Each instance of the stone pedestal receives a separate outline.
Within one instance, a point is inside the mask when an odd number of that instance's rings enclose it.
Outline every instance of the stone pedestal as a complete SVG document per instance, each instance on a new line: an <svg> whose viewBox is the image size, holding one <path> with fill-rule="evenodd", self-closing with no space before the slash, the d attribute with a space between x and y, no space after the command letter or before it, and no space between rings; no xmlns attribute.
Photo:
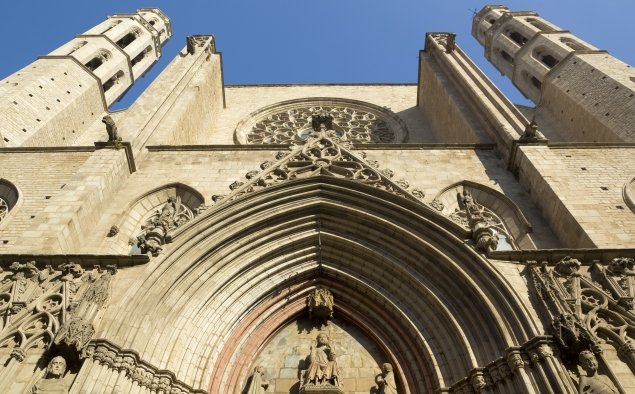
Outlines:
<svg viewBox="0 0 635 394"><path fill-rule="evenodd" d="M301 387L299 391L300 394L344 394L344 391L339 387L330 384L318 385L308 384Z"/></svg>

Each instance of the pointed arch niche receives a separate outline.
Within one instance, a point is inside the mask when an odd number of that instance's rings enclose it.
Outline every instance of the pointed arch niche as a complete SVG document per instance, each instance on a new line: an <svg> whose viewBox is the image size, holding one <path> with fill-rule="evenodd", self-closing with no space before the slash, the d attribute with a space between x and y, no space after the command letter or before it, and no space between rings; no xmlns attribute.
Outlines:
<svg viewBox="0 0 635 394"><path fill-rule="evenodd" d="M20 193L16 186L12 183L6 179L0 178L0 229L6 226L14 212L16 207L22 202L20 198Z"/></svg>
<svg viewBox="0 0 635 394"><path fill-rule="evenodd" d="M476 203L484 208L484 212L491 220L502 234L508 238L504 243L499 243L499 251L503 247L514 249L537 249L531 237L532 227L520 209L513 201L503 194L482 184L464 180L444 188L433 200L433 206L443 214L462 226L468 228L459 202L459 198L465 190L470 193Z"/></svg>
<svg viewBox="0 0 635 394"><path fill-rule="evenodd" d="M204 198L198 191L191 187L181 183L171 183L153 189L135 199L125 210L120 220L116 225L119 231L116 235L110 238L109 247L113 252L123 254L134 254L141 253L128 243L137 236L141 231L141 226L152 216L157 214L168 201L172 197L179 198L181 202L193 216L197 213L197 209L204 205Z"/></svg>
<svg viewBox="0 0 635 394"><path fill-rule="evenodd" d="M504 356L507 349L516 347L543 331L516 292L489 261L464 242L466 232L428 206L361 183L325 175L279 183L215 206L174 232L171 246L145 266L138 286L130 287L127 281L118 282L112 292L123 296L109 305L96 336L139 354L139 358L161 370L167 370L192 387L211 393L241 393L254 367L275 343L278 334L306 317L306 295L317 286L327 287L334 295L336 318L353 328L368 353L392 363L403 394L434 393L477 375L482 367ZM118 371L96 362L83 367L78 382L117 380ZM305 358L305 347L283 350ZM525 387L521 374L511 377L519 387ZM134 383L120 380L123 393ZM292 359L289 368L293 368L298 359Z"/></svg>

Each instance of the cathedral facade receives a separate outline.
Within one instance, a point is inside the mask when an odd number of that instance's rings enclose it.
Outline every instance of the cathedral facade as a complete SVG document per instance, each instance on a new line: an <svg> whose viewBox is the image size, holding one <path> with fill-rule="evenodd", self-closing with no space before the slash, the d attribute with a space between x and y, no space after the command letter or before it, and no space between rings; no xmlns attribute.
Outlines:
<svg viewBox="0 0 635 394"><path fill-rule="evenodd" d="M473 17L472 35L484 46L485 56L535 104L534 108L512 104L461 49L454 33L428 33L419 58L418 84L225 85L213 35L187 36L184 48L130 107L116 112L107 109L160 58L163 44L173 36L170 20L160 9L146 8L131 14L116 14L0 82L0 393L50 393L221 394L624 393L635 392L635 71L628 65L532 12L513 12L503 6L486 6Z"/></svg>

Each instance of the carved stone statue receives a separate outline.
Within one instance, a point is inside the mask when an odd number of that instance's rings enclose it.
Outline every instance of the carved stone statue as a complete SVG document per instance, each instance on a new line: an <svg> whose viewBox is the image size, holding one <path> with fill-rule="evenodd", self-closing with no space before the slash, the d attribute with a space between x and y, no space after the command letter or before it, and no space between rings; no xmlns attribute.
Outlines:
<svg viewBox="0 0 635 394"><path fill-rule="evenodd" d="M117 127L113 119L110 115L107 115L102 118L102 123L106 124L106 128L108 135L108 140L109 142L113 142L117 140L118 138L118 132Z"/></svg>
<svg viewBox="0 0 635 394"><path fill-rule="evenodd" d="M324 332L317 335L317 345L311 348L311 352L309 358L309 367L305 374L304 386L331 386L336 388L341 386L340 379L340 374L337 365L335 352L329 345L328 337Z"/></svg>
<svg viewBox="0 0 635 394"><path fill-rule="evenodd" d="M64 358L60 356L55 356L48 364L45 377L39 380L33 387L31 392L39 394L68 394L68 387L63 378L66 371L66 362Z"/></svg>
<svg viewBox="0 0 635 394"><path fill-rule="evenodd" d="M392 365L389 363L384 363L382 366L382 374L377 376L376 381L378 385L379 389L379 394L398 394L397 390Z"/></svg>
<svg viewBox="0 0 635 394"><path fill-rule="evenodd" d="M261 366L256 366L246 389L244 393L247 394L260 394L265 393L270 383L264 378L264 368Z"/></svg>
<svg viewBox="0 0 635 394"><path fill-rule="evenodd" d="M151 252L155 256L159 254L162 250L162 246L165 242L166 237L170 231L190 220L193 216L190 210L181 203L181 198L171 196L161 209L161 211L158 211L150 218L146 222L142 227L143 233L137 237L137 245L143 253Z"/></svg>
<svg viewBox="0 0 635 394"><path fill-rule="evenodd" d="M591 351L585 350L580 353L579 358L579 364L586 372L586 376L581 376L578 389L579 393L590 394L616 394L620 393L608 376L598 374L598 363L594 355Z"/></svg>
<svg viewBox="0 0 635 394"><path fill-rule="evenodd" d="M316 288L307 296L307 305L310 317L320 320L326 320L333 317L333 312L334 302L332 293L328 289L322 288Z"/></svg>
<svg viewBox="0 0 635 394"><path fill-rule="evenodd" d="M532 121L531 123L527 125L522 136L521 135L520 141L525 142L533 142L542 141L546 140L545 136L538 130L538 126L536 122Z"/></svg>

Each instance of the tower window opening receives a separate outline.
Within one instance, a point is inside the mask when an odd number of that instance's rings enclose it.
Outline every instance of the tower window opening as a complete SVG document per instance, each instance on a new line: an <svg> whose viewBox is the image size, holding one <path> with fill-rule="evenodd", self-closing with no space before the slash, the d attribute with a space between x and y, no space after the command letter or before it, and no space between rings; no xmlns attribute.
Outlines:
<svg viewBox="0 0 635 394"><path fill-rule="evenodd" d="M102 65L110 56L109 52L102 50L89 61L85 64L86 67L92 71L94 71Z"/></svg>
<svg viewBox="0 0 635 394"><path fill-rule="evenodd" d="M530 73L525 72L524 75L526 79L528 79L531 84L535 87L540 90L542 86L542 82L537 78L535 76L528 74Z"/></svg>
<svg viewBox="0 0 635 394"><path fill-rule="evenodd" d="M501 57L509 63L512 64L514 63L514 60L512 56L504 50L500 50Z"/></svg>
<svg viewBox="0 0 635 394"><path fill-rule="evenodd" d="M141 52L131 60L131 63L133 67L144 59L151 50L151 46L148 46Z"/></svg>
<svg viewBox="0 0 635 394"><path fill-rule="evenodd" d="M124 75L123 71L120 70L107 81L103 84L104 93L105 92L112 88L113 85L114 87L114 84L118 83L119 79Z"/></svg>
<svg viewBox="0 0 635 394"><path fill-rule="evenodd" d="M548 67L551 68L555 67L559 62L560 61L550 54L538 51L534 53L534 57L536 58L542 63Z"/></svg>
<svg viewBox="0 0 635 394"><path fill-rule="evenodd" d="M116 43L119 47L123 49L125 48L133 42L135 41L139 34L139 32L137 31L131 31L118 40Z"/></svg>
<svg viewBox="0 0 635 394"><path fill-rule="evenodd" d="M156 18L154 18L149 21L150 25L154 26L158 21Z"/></svg>
<svg viewBox="0 0 635 394"><path fill-rule="evenodd" d="M516 31L510 31L508 34L509 38L511 38L514 42L520 46L523 46L526 42L527 44L528 39Z"/></svg>

